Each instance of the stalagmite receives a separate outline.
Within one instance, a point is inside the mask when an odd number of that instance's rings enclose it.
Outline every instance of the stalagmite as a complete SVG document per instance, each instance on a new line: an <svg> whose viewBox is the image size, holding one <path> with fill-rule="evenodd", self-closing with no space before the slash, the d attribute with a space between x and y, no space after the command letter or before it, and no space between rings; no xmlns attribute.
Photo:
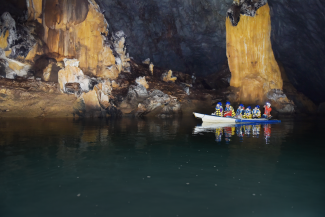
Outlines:
<svg viewBox="0 0 325 217"><path fill-rule="evenodd" d="M153 74L154 64L152 63L150 63L149 68L149 69L151 73L152 76Z"/></svg>
<svg viewBox="0 0 325 217"><path fill-rule="evenodd" d="M172 74L172 70L170 70L167 72L162 74L162 80L166 82L175 82L177 79L177 77L174 77Z"/></svg>
<svg viewBox="0 0 325 217"><path fill-rule="evenodd" d="M139 77L136 79L136 83L139 85L143 85L147 90L149 87L149 86L145 78L145 76L141 76L143 77Z"/></svg>
<svg viewBox="0 0 325 217"><path fill-rule="evenodd" d="M272 90L277 89L282 90L283 86L283 81L281 77L281 73L278 65L274 57L270 39L271 26L270 9L266 1L259 1L255 4L262 3L266 3L263 5L259 4L259 9L253 13L251 10L247 10L247 5L243 8L242 3L234 3L234 6L228 12L228 16L226 20L226 26L227 54L229 66L231 73L231 77L230 86L238 88L238 96L237 100L243 103L264 103L267 98L267 93ZM237 10L245 10L248 14L240 15ZM245 3L247 1L240 1Z"/></svg>

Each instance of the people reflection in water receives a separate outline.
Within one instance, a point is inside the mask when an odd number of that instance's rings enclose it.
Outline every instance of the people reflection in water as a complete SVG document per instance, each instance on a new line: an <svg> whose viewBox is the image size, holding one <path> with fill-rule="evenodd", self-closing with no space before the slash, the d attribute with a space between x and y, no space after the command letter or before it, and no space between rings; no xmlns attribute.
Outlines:
<svg viewBox="0 0 325 217"><path fill-rule="evenodd" d="M253 138L259 138L260 131L261 127L261 125L253 125L252 128L252 132Z"/></svg>
<svg viewBox="0 0 325 217"><path fill-rule="evenodd" d="M244 129L243 125L241 125L237 127L236 131L237 135L240 139L240 142L243 142L244 130Z"/></svg>
<svg viewBox="0 0 325 217"><path fill-rule="evenodd" d="M266 142L266 144L269 144L270 143L271 129L271 125L269 124L265 124L264 127L264 135Z"/></svg>
<svg viewBox="0 0 325 217"><path fill-rule="evenodd" d="M269 124L262 125L260 124L245 124L241 125L239 124L235 126L224 127L220 127L215 129L215 141L219 143L220 142L222 141L222 138L224 134L225 141L228 145L230 141L232 141L232 136L237 135L239 138L240 142L243 142L245 136L247 138L251 137L254 138L259 138L261 130L263 126L264 132L264 137L266 141L266 144L269 144L270 140L271 132L271 125Z"/></svg>
<svg viewBox="0 0 325 217"><path fill-rule="evenodd" d="M227 144L231 141L231 138L234 134L235 136L235 129L236 131L235 127L226 127L224 128L225 140Z"/></svg>
<svg viewBox="0 0 325 217"><path fill-rule="evenodd" d="M245 135L248 137L250 137L251 133L252 125L246 125L244 126L245 130Z"/></svg>
<svg viewBox="0 0 325 217"><path fill-rule="evenodd" d="M222 141L223 129L221 128L217 128L215 132L216 141L215 139L216 142L221 142Z"/></svg>

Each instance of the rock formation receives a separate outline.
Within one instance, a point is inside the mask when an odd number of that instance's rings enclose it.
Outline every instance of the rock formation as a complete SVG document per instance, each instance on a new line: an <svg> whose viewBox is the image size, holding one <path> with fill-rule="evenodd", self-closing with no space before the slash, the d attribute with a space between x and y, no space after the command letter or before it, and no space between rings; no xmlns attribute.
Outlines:
<svg viewBox="0 0 325 217"><path fill-rule="evenodd" d="M57 61L61 61L65 58L74 58L80 60L80 67L86 75L115 79L122 70L129 71L129 58L125 46L125 35L122 30L110 35L108 29L108 24L95 1L93 0L70 0L66 1L56 0L27 0L28 16L27 22L23 25L19 24L12 18L8 12L2 14L1 19L2 24L0 30L1 35L0 40L0 48L4 49L8 58L18 59L33 61L43 54L53 58Z"/></svg>
<svg viewBox="0 0 325 217"><path fill-rule="evenodd" d="M227 52L228 62L231 73L230 86L237 88L238 94L237 101L239 102L255 104L263 104L267 99L267 95L270 91L283 89L283 81L281 77L281 73L278 65L274 57L270 39L271 25L269 4L265 4L258 9L255 16L255 11L256 6L245 6L247 1L242 1L238 4L235 2L228 14L229 16L226 21L227 35ZM245 13L240 16L240 15L244 9Z"/></svg>
<svg viewBox="0 0 325 217"><path fill-rule="evenodd" d="M154 64L152 63L150 63L149 68L150 71L153 76L154 67Z"/></svg>
<svg viewBox="0 0 325 217"><path fill-rule="evenodd" d="M162 74L162 80L165 82L175 82L177 79L177 77L174 77L173 74L172 70L170 70L167 72Z"/></svg>
<svg viewBox="0 0 325 217"><path fill-rule="evenodd" d="M65 68L59 71L58 74L58 84L59 82L61 92L66 92L66 84L71 83L79 83L82 91L87 92L89 91L90 81L90 79L84 75L83 71L78 67L79 65L79 61L75 59L65 59L64 58Z"/></svg>
<svg viewBox="0 0 325 217"><path fill-rule="evenodd" d="M145 78L145 76L141 76L143 77L139 77L136 79L136 83L139 85L140 85L144 86L147 90L149 87L149 86Z"/></svg>

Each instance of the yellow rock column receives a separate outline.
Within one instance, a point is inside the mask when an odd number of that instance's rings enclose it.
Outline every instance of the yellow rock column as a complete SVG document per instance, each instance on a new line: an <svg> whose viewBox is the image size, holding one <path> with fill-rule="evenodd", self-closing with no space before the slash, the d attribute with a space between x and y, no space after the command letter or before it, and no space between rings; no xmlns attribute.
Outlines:
<svg viewBox="0 0 325 217"><path fill-rule="evenodd" d="M235 87L239 89L238 101L245 103L263 103L266 99L266 94L272 89L282 89L283 83L280 70L273 53L270 37L271 29L270 9L268 4L267 4L258 9L255 17L245 16L242 15L237 26L233 26L229 18L226 19L227 58L232 77L231 76L230 86Z"/></svg>

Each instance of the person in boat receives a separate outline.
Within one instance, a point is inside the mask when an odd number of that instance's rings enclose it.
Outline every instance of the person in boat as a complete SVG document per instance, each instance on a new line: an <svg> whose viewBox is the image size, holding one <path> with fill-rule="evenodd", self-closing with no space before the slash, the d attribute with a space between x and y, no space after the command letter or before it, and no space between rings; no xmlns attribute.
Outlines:
<svg viewBox="0 0 325 217"><path fill-rule="evenodd" d="M222 103L220 102L218 102L216 106L216 108L215 115L219 117L223 117L223 110Z"/></svg>
<svg viewBox="0 0 325 217"><path fill-rule="evenodd" d="M245 111L244 114L243 118L247 119L251 119L252 117L252 113L251 108L252 107L248 106Z"/></svg>
<svg viewBox="0 0 325 217"><path fill-rule="evenodd" d="M253 112L253 118L261 118L261 114L260 107L259 105L256 105L255 109L254 107L252 114Z"/></svg>
<svg viewBox="0 0 325 217"><path fill-rule="evenodd" d="M264 104L264 111L263 118L267 118L268 119L272 117L271 115L272 107L271 109L271 105L268 101L265 106Z"/></svg>
<svg viewBox="0 0 325 217"><path fill-rule="evenodd" d="M226 105L224 113L224 117L235 117L235 113L234 109L230 104L230 102L227 102Z"/></svg>
<svg viewBox="0 0 325 217"><path fill-rule="evenodd" d="M238 118L242 118L244 114L244 105L242 104L240 104L236 112L236 117Z"/></svg>

